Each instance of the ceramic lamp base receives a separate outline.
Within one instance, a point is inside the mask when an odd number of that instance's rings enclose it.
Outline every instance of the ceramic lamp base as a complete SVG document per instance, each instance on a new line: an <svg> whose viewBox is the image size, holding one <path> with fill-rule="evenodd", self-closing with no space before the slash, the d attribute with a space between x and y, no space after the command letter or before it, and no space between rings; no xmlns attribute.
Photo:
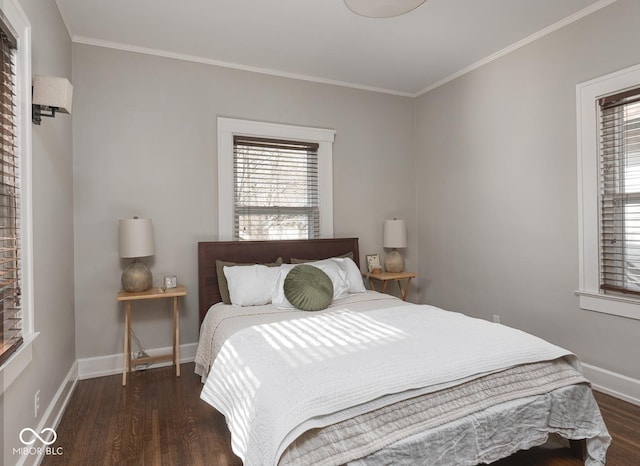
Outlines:
<svg viewBox="0 0 640 466"><path fill-rule="evenodd" d="M394 249L385 256L384 265L387 272L395 273L404 272L405 262L404 257L395 249Z"/></svg>
<svg viewBox="0 0 640 466"><path fill-rule="evenodd" d="M144 263L140 262L134 261L123 271L121 278L122 289L128 292L142 292L152 288L152 275L150 270Z"/></svg>

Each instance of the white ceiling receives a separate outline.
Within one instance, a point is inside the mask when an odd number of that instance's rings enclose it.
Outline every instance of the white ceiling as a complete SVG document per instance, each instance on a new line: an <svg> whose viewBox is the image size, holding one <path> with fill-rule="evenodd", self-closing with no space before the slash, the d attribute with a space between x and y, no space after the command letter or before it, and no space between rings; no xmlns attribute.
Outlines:
<svg viewBox="0 0 640 466"><path fill-rule="evenodd" d="M616 0L429 0L411 13L394 18L375 19L356 16L339 0L56 0L64 21L74 42L145 52L272 74L415 96L533 39L586 15Z"/></svg>

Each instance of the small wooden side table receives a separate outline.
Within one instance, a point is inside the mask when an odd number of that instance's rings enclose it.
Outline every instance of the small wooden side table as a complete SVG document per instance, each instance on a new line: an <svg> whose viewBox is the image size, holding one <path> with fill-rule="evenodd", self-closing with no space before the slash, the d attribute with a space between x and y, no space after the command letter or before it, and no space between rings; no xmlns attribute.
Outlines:
<svg viewBox="0 0 640 466"><path fill-rule="evenodd" d="M371 289L377 291L375 284L375 281L381 282L381 287L380 292L385 293L389 281L395 281L398 285L403 301L406 301L410 285L411 280L417 276L417 273L407 272L394 273L388 272L378 272L380 273L362 274L368 278ZM402 280L406 280L403 287Z"/></svg>
<svg viewBox="0 0 640 466"><path fill-rule="evenodd" d="M157 362L162 361L171 361L176 367L176 376L180 377L179 340L179 315L178 298L186 296L187 292L185 286L180 285L175 288L169 288L163 293L158 287L154 287L146 291L137 293L132 293L121 290L117 296L117 301L125 303L125 324L124 347L123 376L122 385L126 386L127 375L131 370L132 365ZM172 354L159 355L155 356L136 358L131 357L131 301L155 299L173 298L173 349Z"/></svg>

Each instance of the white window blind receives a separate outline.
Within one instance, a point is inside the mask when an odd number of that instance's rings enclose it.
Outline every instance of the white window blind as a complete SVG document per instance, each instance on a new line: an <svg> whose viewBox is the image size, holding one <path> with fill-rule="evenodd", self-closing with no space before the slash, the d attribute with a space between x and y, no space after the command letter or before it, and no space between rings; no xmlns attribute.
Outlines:
<svg viewBox="0 0 640 466"><path fill-rule="evenodd" d="M234 239L247 240L265 240L317 238L320 234L320 199L318 173L318 143L241 136L235 135L233 168L234 176Z"/></svg>
<svg viewBox="0 0 640 466"><path fill-rule="evenodd" d="M600 287L603 291L635 294L640 295L640 87L599 99L600 113L600 145L599 150L600 198Z"/></svg>
<svg viewBox="0 0 640 466"><path fill-rule="evenodd" d="M0 364L4 362L18 347L22 342L22 327L20 279L20 236L20 165L16 144L15 63L15 55L16 43L4 24L0 32L1 77L0 92L0 289L1 336Z"/></svg>

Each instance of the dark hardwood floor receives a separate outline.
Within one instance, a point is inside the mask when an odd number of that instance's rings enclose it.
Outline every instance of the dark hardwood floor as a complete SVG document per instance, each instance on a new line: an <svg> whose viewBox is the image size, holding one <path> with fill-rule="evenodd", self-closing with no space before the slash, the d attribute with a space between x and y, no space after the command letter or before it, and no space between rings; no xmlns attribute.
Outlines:
<svg viewBox="0 0 640 466"><path fill-rule="evenodd" d="M60 456L46 456L42 464L46 466L57 465L209 465L222 466L241 465L241 461L231 452L229 435L223 416L201 400L199 394L202 387L198 377L193 372L193 364L183 364L181 378L176 378L172 367L162 368L132 373L126 387L121 386L121 375L85 380L79 382L57 430L58 440L54 447L62 447ZM608 452L607 466L640 465L640 407L597 392L596 397L613 440ZM559 438L550 440L546 445L516 454L495 464L501 466L570 466L583 464L572 456L567 442Z"/></svg>

